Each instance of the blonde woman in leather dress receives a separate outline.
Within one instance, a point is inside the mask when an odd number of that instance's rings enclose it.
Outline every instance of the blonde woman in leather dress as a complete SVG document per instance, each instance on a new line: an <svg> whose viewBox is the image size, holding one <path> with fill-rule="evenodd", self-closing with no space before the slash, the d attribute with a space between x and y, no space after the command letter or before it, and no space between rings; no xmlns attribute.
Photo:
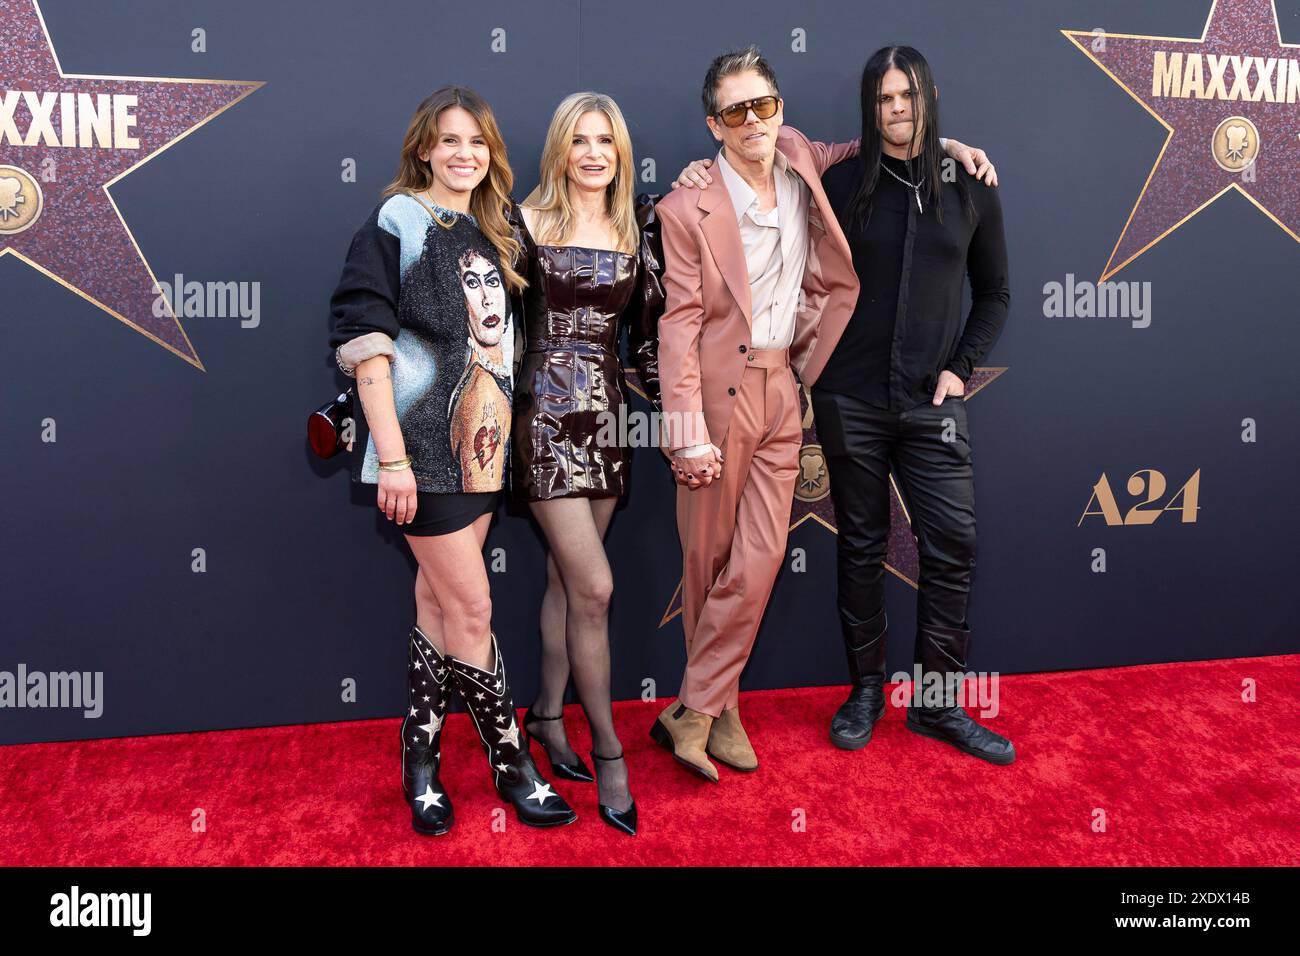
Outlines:
<svg viewBox="0 0 1300 956"><path fill-rule="evenodd" d="M524 730L546 748L556 777L591 782L594 776L568 742L561 715L566 686L571 675L591 730L600 816L608 824L628 834L636 833L636 809L612 716L608 615L613 579L603 540L629 475L629 450L597 437L603 423L631 400L619 355L619 340L625 327L643 390L658 407L656 328L663 301L653 204L649 196L634 197L632 145L620 110L609 96L584 91L567 97L554 112L543 150L539 186L523 203L526 293L522 296L526 351L516 379L512 456L513 496L528 503L548 542L548 581L541 612L542 672L538 698L524 719Z"/></svg>

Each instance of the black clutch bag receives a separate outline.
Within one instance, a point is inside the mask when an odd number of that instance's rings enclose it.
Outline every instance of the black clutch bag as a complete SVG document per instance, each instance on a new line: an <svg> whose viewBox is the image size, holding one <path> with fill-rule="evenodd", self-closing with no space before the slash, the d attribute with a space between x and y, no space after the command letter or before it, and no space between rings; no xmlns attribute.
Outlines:
<svg viewBox="0 0 1300 956"><path fill-rule="evenodd" d="M323 459L328 459L351 447L355 436L354 399L354 388L350 387L345 391L313 412L309 417L307 427L309 443L316 455Z"/></svg>

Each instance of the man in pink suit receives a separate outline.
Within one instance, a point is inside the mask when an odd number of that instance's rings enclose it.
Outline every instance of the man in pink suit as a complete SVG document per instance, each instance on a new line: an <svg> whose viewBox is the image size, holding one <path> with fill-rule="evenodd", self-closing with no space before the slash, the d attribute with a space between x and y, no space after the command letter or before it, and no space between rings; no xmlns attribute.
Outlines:
<svg viewBox="0 0 1300 956"><path fill-rule="evenodd" d="M715 783L719 775L709 756L738 770L755 770L758 761L738 716L738 686L785 550L802 434L797 374L809 385L824 366L853 309L858 289L849 248L819 182L826 167L852 154L852 146L813 143L796 130L785 126L776 78L761 54L751 48L717 57L708 71L703 93L708 126L722 146L715 163L722 179L709 189L674 191L658 204L665 256L666 310L659 323L659 359L665 427L663 436L678 483L677 520L684 553L683 614L688 660L679 696L657 719L651 734L689 768Z"/></svg>

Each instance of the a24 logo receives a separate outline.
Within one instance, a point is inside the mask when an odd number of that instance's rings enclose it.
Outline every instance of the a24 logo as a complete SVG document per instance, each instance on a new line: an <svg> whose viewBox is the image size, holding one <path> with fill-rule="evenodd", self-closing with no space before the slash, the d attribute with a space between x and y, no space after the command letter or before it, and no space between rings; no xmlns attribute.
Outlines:
<svg viewBox="0 0 1300 956"><path fill-rule="evenodd" d="M1094 485L1092 494L1076 527L1089 517L1102 517L1107 526L1151 525L1166 512L1181 513L1181 523L1196 523L1199 507L1199 485L1201 472L1199 468L1171 495L1165 497L1169 484L1162 472L1150 468L1137 470L1127 479L1126 490L1130 498L1140 498L1122 515L1105 471Z"/></svg>

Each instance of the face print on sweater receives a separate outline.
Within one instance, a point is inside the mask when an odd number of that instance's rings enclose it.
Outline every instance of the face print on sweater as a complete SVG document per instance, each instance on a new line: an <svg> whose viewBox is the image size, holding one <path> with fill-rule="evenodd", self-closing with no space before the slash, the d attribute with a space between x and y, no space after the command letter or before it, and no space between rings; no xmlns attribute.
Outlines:
<svg viewBox="0 0 1300 956"><path fill-rule="evenodd" d="M467 214L456 214L449 228L438 223L410 197L398 196L389 202L405 202L400 220L407 228L402 243L403 274L397 312L401 327L392 372L399 421L420 491L459 492L494 491L503 487L512 395L513 319L497 252ZM371 469L371 450L369 446L362 480ZM377 456L372 471L377 481Z"/></svg>
<svg viewBox="0 0 1300 956"><path fill-rule="evenodd" d="M497 266L477 250L467 250L458 261L461 284L467 307L469 333L479 345L488 350L498 349L506 326L507 306L505 286ZM500 363L500 356L490 356Z"/></svg>
<svg viewBox="0 0 1300 956"><path fill-rule="evenodd" d="M465 491L492 490L502 485L506 442L510 429L510 397L501 384L502 379L508 380L508 372L503 366L502 336L507 326L507 296L498 265L477 250L471 249L463 253L458 260L459 275L467 312L469 363L453 394L449 410L452 456L459 465Z"/></svg>

